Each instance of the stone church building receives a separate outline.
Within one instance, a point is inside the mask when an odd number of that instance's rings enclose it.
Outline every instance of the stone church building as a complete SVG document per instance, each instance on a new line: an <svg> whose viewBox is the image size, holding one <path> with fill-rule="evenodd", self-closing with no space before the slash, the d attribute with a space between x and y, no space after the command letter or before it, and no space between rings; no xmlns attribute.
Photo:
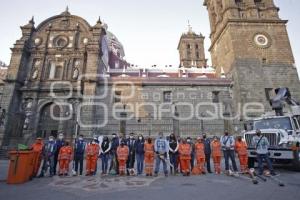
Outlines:
<svg viewBox="0 0 300 200"><path fill-rule="evenodd" d="M0 129L0 146L4 148L19 143L28 143L38 136L43 138L63 132L69 140L80 134L90 137L97 135L117 133L127 134L133 132L155 137L159 131L168 134L172 132L183 137L190 136L195 137L201 133L206 132L211 135L219 135L226 129L234 133L240 133L245 116L240 113L245 103L258 102L264 104L264 111L269 111L271 108L268 102L275 88L288 87L295 98L300 100L299 80L286 27L287 21L279 17L279 9L272 0L205 0L203 5L207 7L211 29L211 45L210 50L213 66L208 66L204 48L205 37L201 34L194 33L190 25L187 32L181 35L178 46L180 65L176 68L168 66L160 68L155 65L149 68L131 65L124 58L125 54L124 47L114 34L108 31L108 26L99 19L93 26L82 18L71 14L68 10L58 15L48 18L36 27L33 19L21 27L22 37L13 45L11 61L4 81L0 104L2 111ZM249 118L263 114L253 112Z"/></svg>

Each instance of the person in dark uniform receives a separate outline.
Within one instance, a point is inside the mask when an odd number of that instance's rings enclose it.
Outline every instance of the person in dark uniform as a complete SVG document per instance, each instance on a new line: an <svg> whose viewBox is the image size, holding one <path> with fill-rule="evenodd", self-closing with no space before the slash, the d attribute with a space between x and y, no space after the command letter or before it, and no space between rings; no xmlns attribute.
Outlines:
<svg viewBox="0 0 300 200"><path fill-rule="evenodd" d="M43 162L41 171L38 177L44 177L45 174L48 170L49 167L50 176L51 178L54 174L54 161L55 157L56 147L55 141L53 136L50 136L49 139L49 141L45 144L43 148L42 155Z"/></svg>
<svg viewBox="0 0 300 200"><path fill-rule="evenodd" d="M134 137L134 133L131 133L128 139L127 140L127 145L129 149L129 153L127 163L126 162L127 174L128 176L134 173L135 156L135 151L136 149L135 144L136 146L136 141Z"/></svg>
<svg viewBox="0 0 300 200"><path fill-rule="evenodd" d="M108 165L109 155L111 147L111 144L108 137L106 135L103 139L101 146L101 153L100 155L102 163L102 175L107 175Z"/></svg>
<svg viewBox="0 0 300 200"><path fill-rule="evenodd" d="M176 175L174 174L178 173L178 166L177 162L178 156L178 151L179 145L175 135L173 134L171 134L169 138L169 152L170 162L173 166L172 168L170 165L170 170L171 174L172 174Z"/></svg>
<svg viewBox="0 0 300 200"><path fill-rule="evenodd" d="M145 141L143 136L139 134L138 139L136 142L135 149L136 147L135 154L136 152L137 168L137 173L138 175L142 175L144 170L144 156L145 152L144 147Z"/></svg>
<svg viewBox="0 0 300 200"><path fill-rule="evenodd" d="M54 160L54 175L56 175L56 170L58 161L58 157L61 146L62 148L65 144L64 137L63 133L60 133L57 140L55 141L56 149Z"/></svg>
<svg viewBox="0 0 300 200"><path fill-rule="evenodd" d="M207 170L208 173L212 173L211 170L210 160L211 158L211 143L210 139L208 139L206 134L204 132L203 136L204 150L205 154L205 158L206 162Z"/></svg>
<svg viewBox="0 0 300 200"><path fill-rule="evenodd" d="M111 144L111 148L110 152L111 162L110 166L109 173L113 175L119 174L119 170L117 156L117 149L120 143L120 140L116 133L113 133L112 136Z"/></svg>
<svg viewBox="0 0 300 200"><path fill-rule="evenodd" d="M75 169L74 169L76 174L73 175L77 176L78 174L78 169L81 176L83 173L83 166L84 156L86 145L86 143L83 138L83 135L80 135L78 139L78 140L75 141L74 148L74 155Z"/></svg>

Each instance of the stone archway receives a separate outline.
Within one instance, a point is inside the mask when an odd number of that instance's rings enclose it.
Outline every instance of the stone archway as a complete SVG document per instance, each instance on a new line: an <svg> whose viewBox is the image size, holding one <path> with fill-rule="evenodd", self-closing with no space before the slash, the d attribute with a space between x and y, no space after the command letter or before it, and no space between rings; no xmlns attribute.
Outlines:
<svg viewBox="0 0 300 200"><path fill-rule="evenodd" d="M59 130L59 125L60 121L53 118L53 117L51 114L51 109L53 109L53 115L57 118L59 117L61 112L61 108L57 105L53 103L49 103L45 105L40 109L38 127L37 136L40 137L46 138L52 135L56 138Z"/></svg>

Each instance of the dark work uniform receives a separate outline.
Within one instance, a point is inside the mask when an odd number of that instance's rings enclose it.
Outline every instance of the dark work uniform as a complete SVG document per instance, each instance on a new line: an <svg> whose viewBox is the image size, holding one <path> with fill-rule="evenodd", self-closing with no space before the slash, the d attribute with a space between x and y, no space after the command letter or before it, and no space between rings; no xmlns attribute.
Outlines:
<svg viewBox="0 0 300 200"><path fill-rule="evenodd" d="M56 174L56 170L58 161L58 158L59 152L62 146L64 146L65 142L64 140L56 140L55 145L56 143L56 150L54 160L54 175Z"/></svg>
<svg viewBox="0 0 300 200"><path fill-rule="evenodd" d="M143 139L141 140L137 140L135 147L136 147L136 151L137 167L138 175L141 175L143 173L144 167L144 153L145 155L144 146L145 141Z"/></svg>
<svg viewBox="0 0 300 200"><path fill-rule="evenodd" d="M206 138L205 140L204 138L204 149L206 162L207 168L207 172L211 173L210 156L211 158L211 144L210 140Z"/></svg>
<svg viewBox="0 0 300 200"><path fill-rule="evenodd" d="M110 145L110 144L109 140L104 140L101 145L101 149L103 153L101 153L102 169L102 173L105 174L107 173L108 168L109 152L105 152L108 151L109 151Z"/></svg>
<svg viewBox="0 0 300 200"><path fill-rule="evenodd" d="M127 170L127 175L129 175L129 170L127 169L132 169L134 168L135 160L135 152L136 148L135 146L136 140L134 139L128 139L127 141L127 145L129 149L129 154L128 159L126 164Z"/></svg>
<svg viewBox="0 0 300 200"><path fill-rule="evenodd" d="M83 172L83 171L84 151L85 153L86 142L82 140L77 140L75 144L74 150L74 154L75 168L76 173L78 173L78 168L80 168L79 172L81 176Z"/></svg>
<svg viewBox="0 0 300 200"><path fill-rule="evenodd" d="M55 141L49 141L44 145L42 153L43 159L43 163L41 172L39 176L39 177L43 177L46 172L47 172L48 168L50 168L50 176L53 176L54 174L54 166L55 152L57 151Z"/></svg>
<svg viewBox="0 0 300 200"><path fill-rule="evenodd" d="M171 173L177 173L178 171L177 172L178 168L177 162L178 156L178 151L174 152L173 152L169 151L169 155L171 164L174 166L174 170L170 165L170 169ZM169 144L169 148L173 150L174 151L175 151L178 146L178 144L176 140L172 139L170 139Z"/></svg>
<svg viewBox="0 0 300 200"><path fill-rule="evenodd" d="M111 144L111 149L110 153L111 157L111 162L109 171L111 172L114 171L117 173L115 174L119 174L118 171L119 171L117 156L116 154L117 150L118 147L120 142L119 143L119 139L120 138L116 137L112 139Z"/></svg>

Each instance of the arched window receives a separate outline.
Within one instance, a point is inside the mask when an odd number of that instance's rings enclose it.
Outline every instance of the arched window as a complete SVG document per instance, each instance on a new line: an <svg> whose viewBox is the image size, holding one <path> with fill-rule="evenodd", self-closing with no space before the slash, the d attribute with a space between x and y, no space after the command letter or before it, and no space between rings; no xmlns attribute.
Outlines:
<svg viewBox="0 0 300 200"><path fill-rule="evenodd" d="M189 49L187 52L187 59L190 59L191 57L191 51Z"/></svg>

